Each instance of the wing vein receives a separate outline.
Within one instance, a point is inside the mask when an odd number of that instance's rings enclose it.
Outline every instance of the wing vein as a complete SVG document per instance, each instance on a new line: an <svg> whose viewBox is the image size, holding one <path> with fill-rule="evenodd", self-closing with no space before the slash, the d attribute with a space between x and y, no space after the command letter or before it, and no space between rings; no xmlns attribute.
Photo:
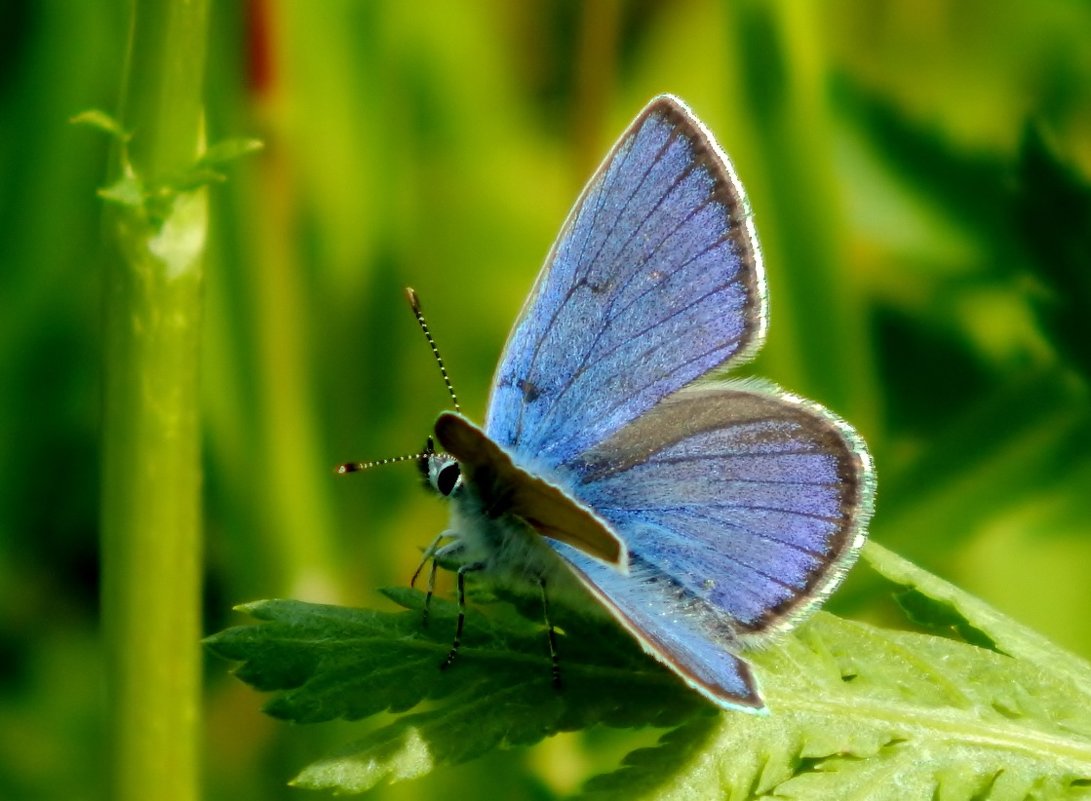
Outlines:
<svg viewBox="0 0 1091 801"><path fill-rule="evenodd" d="M586 251L581 253L578 261L573 271L571 284L566 291L565 296L553 311L547 324L542 328L543 334L536 342L526 365L524 379L532 375L542 346L550 329L584 279L584 275L598 259L603 249L611 239L611 235L650 174L662 159L667 150L679 133L675 129L657 152L640 178L635 190L629 194L610 227L609 233L603 237L593 257L585 262ZM599 212L605 206L609 194L606 190L605 180L610 170L608 166L598 187L599 204L596 208L593 223L587 229L588 233L594 231L597 226ZM640 131L634 133L628 150L614 175L622 175L634 149L633 145ZM515 437L517 440L522 431L525 407L521 407L515 428ZM579 211L574 221L578 221Z"/></svg>
<svg viewBox="0 0 1091 801"><path fill-rule="evenodd" d="M645 506L613 506L601 503L595 505L596 510L602 512L616 512L629 513L640 512L685 511L695 508L724 509L735 509L751 511L767 511L781 513L809 519L813 519L837 525L842 523L841 517L832 517L825 515L778 507L730 502L713 503L703 502L695 505L678 505L667 507Z"/></svg>
<svg viewBox="0 0 1091 801"><path fill-rule="evenodd" d="M663 244L683 226L701 209L707 206L713 199L711 197L700 205L665 236L651 253L647 254L625 283L617 289L614 300L609 303L604 314L604 319L615 320L657 289L653 284L632 298L625 306L615 310L616 299L640 276L642 268L647 264ZM621 342L605 352L596 352L597 345L610 329L610 325L602 325L595 338L585 350L580 362L566 383L562 386L553 399L554 407L588 369L590 361L590 355L594 352L598 361L608 358L627 344L631 343L633 339ZM680 272L709 252L732 238L732 234L728 233L698 252L681 264L674 267L674 275ZM718 291L738 283L741 279L737 276L713 291ZM640 336L652 330L650 326L636 335ZM546 415L540 423L544 424L552 415ZM667 322L673 314L661 320ZM686 309L681 308L675 314L680 313ZM707 295L697 301L703 300Z"/></svg>
<svg viewBox="0 0 1091 801"><path fill-rule="evenodd" d="M587 421L585 428L594 428L606 417L614 412L623 405L631 402L632 396L642 393L655 383L662 381L671 376L684 371L694 363L705 359L716 351L727 347L731 344L738 341L739 337L732 337L696 355L677 365L673 369L650 376L649 380L639 387L633 389L628 393L619 393L620 399L605 410L592 420ZM683 309L657 323L635 337L630 341L634 341L650 331L686 310ZM656 349L653 345L643 351L640 356L645 357ZM715 288L707 294L712 294L725 288L730 284Z"/></svg>

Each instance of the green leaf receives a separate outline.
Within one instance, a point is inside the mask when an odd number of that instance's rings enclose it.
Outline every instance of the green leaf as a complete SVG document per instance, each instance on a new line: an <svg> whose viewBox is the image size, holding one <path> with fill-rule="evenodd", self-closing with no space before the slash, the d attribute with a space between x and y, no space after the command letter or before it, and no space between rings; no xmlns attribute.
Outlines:
<svg viewBox="0 0 1091 801"><path fill-rule="evenodd" d="M1091 759L1088 742L1068 732L1069 716L1041 731L1034 699L1022 695L1020 707L988 707L991 691L972 695L953 705L940 694L932 699L910 697L954 677L947 668L936 671L931 658L949 655L926 647L919 660L910 655L929 638L956 650L970 647L915 634L878 641L886 656L846 683L845 693L832 692L811 674L809 683L824 686L808 704L802 682L789 706L767 717L722 715L706 733L693 722L666 736L657 749L630 754L621 770L588 783L583 797L590 799L678 798L713 797L731 799L857 799L903 801L946 799L1087 798ZM800 669L822 671L828 657L845 658L839 649L824 655L822 646L849 633L824 630L830 616L824 616L818 636L812 630L809 646L793 645L788 650ZM997 663L997 675L980 677L996 687L1012 681L1011 699L1020 693L1027 671L1007 677L1007 667ZM869 681L909 680L903 697L882 692ZM918 688L911 677L919 663L923 667ZM894 674L882 677L883 661ZM955 664L959 672L970 665ZM1006 659L994 654L985 659Z"/></svg>
<svg viewBox="0 0 1091 801"><path fill-rule="evenodd" d="M260 150L265 146L260 140L249 138L232 138L218 143L212 146L186 169L165 179L158 184L149 202L154 200L160 210L166 207L180 193L191 192L212 184L225 183L226 177L220 169L232 161Z"/></svg>
<svg viewBox="0 0 1091 801"><path fill-rule="evenodd" d="M1086 660L1057 646L1041 635L1011 620L980 600L920 568L870 540L863 550L862 557L877 572L895 584L913 588L930 598L947 605L956 613L993 640L997 649L1023 663L1035 665L1054 676L1060 683L1070 683L1077 687L1079 696L1091 697L1091 667Z"/></svg>
<svg viewBox="0 0 1091 801"><path fill-rule="evenodd" d="M106 201L138 211L156 228L161 227L171 214L171 210L178 196L198 190L208 185L223 183L227 178L218 168L236 159L262 149L263 145L258 139L234 138L220 142L210 148L187 168L147 187L139 175L135 173L123 150L121 156L122 176L109 185L98 190L97 194ZM131 137L124 133L117 122L103 112L92 110L76 116L71 121L90 125L112 133L125 143Z"/></svg>
<svg viewBox="0 0 1091 801"><path fill-rule="evenodd" d="M467 613L461 656L448 672L438 669L451 646L457 611L452 603L434 597L427 626L422 623L422 593L400 587L382 592L406 611L381 612L280 600L260 601L240 608L265 624L228 629L205 640L209 648L222 657L243 662L235 675L263 691L282 691L265 708L272 716L301 723L363 718L385 710L405 711L426 700L443 702L412 718L414 723L430 727L445 714L479 706L467 721L479 735L500 742L533 742L555 732L583 728L599 721L618 726L671 725L704 708L705 702L642 652L630 637L606 619L590 618L558 608L554 615L563 648L564 691L552 687L546 635L542 625L517 616L486 615L472 607ZM656 699L634 709L629 693L635 689ZM467 746L460 736L440 747L458 750ZM493 715L505 731L489 733L485 728ZM450 740L439 725L436 736Z"/></svg>
<svg viewBox="0 0 1091 801"><path fill-rule="evenodd" d="M198 161L198 164L206 167L215 168L226 164L239 158L261 151L264 147L264 143L260 140L252 138L236 137L218 142L208 148Z"/></svg>
<svg viewBox="0 0 1091 801"><path fill-rule="evenodd" d="M164 196L171 197L179 193L193 191L208 185L226 182L226 176L198 161L192 168L182 173L160 189Z"/></svg>
<svg viewBox="0 0 1091 801"><path fill-rule="evenodd" d="M107 201L122 206L135 209L139 209L144 206L146 198L145 190L139 178L133 175L124 175L113 183L96 191L97 195Z"/></svg>
<svg viewBox="0 0 1091 801"><path fill-rule="evenodd" d="M585 798L604 799L721 797L726 798L775 798L959 799L1088 798L1091 791L1091 701L1085 683L1089 666L1082 664L1080 681L1071 680L1066 669L1051 671L1053 648L1033 651L1038 661L1015 658L940 637L882 629L821 614L777 647L751 657L758 666L772 714L764 717L723 713L707 732L705 724L693 720L665 736L657 748L629 755L618 772L592 780L585 789ZM892 561L884 563L907 586L938 588L925 573ZM1019 642L1026 632L993 614L988 634L1004 644ZM963 598L948 598L940 604L964 613Z"/></svg>
<svg viewBox="0 0 1091 801"><path fill-rule="evenodd" d="M930 629L944 636L956 636L971 644L994 651L998 650L994 641L986 634L975 627L961 614L949 604L929 597L914 588L910 587L895 595L895 599L910 620L919 625Z"/></svg>
<svg viewBox="0 0 1091 801"><path fill-rule="evenodd" d="M408 589L390 589L383 592L408 611L388 613L282 601L261 601L243 608L265 624L230 629L206 640L210 649L224 658L244 661L236 676L263 691L281 691L265 708L273 717L300 722L363 718L385 710L401 712L428 700L428 708L406 715L303 771L294 784L357 793L381 782L420 776L440 764L459 764L499 746L529 745L557 732L583 729L598 723L618 727L675 725L693 716L708 713L707 703L643 653L631 638L607 620L555 610L555 622L562 631L564 689L552 687L545 631L541 625L516 616L486 616L472 607L467 616L462 652L450 670L437 669L450 648L456 613L454 604L434 598L428 626L422 626L422 594Z"/></svg>
<svg viewBox="0 0 1091 801"><path fill-rule="evenodd" d="M593 725L671 727L656 747L631 753L617 772L591 780L584 791L590 798L890 798L894 799L1079 798L1091 791L1091 667L964 593L872 544L865 557L888 581L932 603L918 605L925 622L942 622L994 643L1003 653L938 636L880 628L823 613L772 647L748 655L760 679L771 715L719 712L650 659L611 621L557 609L565 687L560 693L552 688L541 624L510 613L483 614L479 603L468 613L463 653L448 672L436 669L449 647L456 609L452 604L435 599L429 625L422 626L420 593L403 589L384 592L407 611L353 610L288 601L263 601L244 608L264 624L230 629L209 639L209 648L226 658L243 662L236 675L261 690L277 693L265 709L275 717L298 722L363 718L385 710L402 714L336 753L305 768L292 783L311 789L360 792L378 785L423 776L439 766L463 763L496 748L531 744L553 734Z"/></svg>
<svg viewBox="0 0 1091 801"><path fill-rule="evenodd" d="M97 109L89 109L75 115L68 120L72 124L88 126L102 131L123 142L128 141L131 137L131 133L125 131L120 122L104 111Z"/></svg>
<svg viewBox="0 0 1091 801"><path fill-rule="evenodd" d="M681 788L670 787L677 781L678 766L692 764L708 751L709 741L720 728L720 720L714 716L704 716L695 718L664 734L655 747L638 749L626 755L621 768L614 773L593 778L585 786L581 797L586 799L627 798L652 798L667 797ZM699 782L690 788L698 798L705 794L704 782ZM708 785L714 790L707 795L714 796L719 782Z"/></svg>

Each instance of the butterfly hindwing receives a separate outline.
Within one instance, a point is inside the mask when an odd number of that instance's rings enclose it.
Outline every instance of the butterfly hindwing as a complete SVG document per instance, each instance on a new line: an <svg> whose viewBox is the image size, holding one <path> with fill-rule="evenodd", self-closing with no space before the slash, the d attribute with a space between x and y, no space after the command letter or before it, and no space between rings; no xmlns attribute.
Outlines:
<svg viewBox="0 0 1091 801"><path fill-rule="evenodd" d="M759 346L765 331L766 301L761 260L745 197L729 162L703 126L678 99L666 95L653 100L633 122L588 185L570 215L511 334L495 376L485 432L520 460L557 464L590 447L651 408L656 402L726 361L747 359Z"/></svg>
<svg viewBox="0 0 1091 801"><path fill-rule="evenodd" d="M822 600L856 557L871 510L873 491L871 462L861 438L846 424L816 405L756 382L726 382L693 386L677 394L585 454L570 466L578 476L569 489L574 497L604 519L629 547L631 562L671 577L681 590L732 620L740 641L753 640L792 622Z"/></svg>
<svg viewBox="0 0 1091 801"><path fill-rule="evenodd" d="M623 539L629 549L630 575L622 576L564 544L552 543L590 589L653 653L717 702L731 706L762 707L761 699L745 664L731 655L796 622L825 598L856 557L871 513L874 490L870 458L861 439L849 426L819 407L764 384L737 382L699 385L681 391L571 463L568 488L576 500L594 510Z"/></svg>

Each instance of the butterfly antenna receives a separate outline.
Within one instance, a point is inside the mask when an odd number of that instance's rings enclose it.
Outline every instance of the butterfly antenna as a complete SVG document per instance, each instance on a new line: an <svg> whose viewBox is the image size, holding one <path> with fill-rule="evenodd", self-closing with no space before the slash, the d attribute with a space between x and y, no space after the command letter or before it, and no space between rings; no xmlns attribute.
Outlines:
<svg viewBox="0 0 1091 801"><path fill-rule="evenodd" d="M412 460L419 460L427 454L424 453L414 453L365 462L351 462L343 463L335 467L335 472L340 475L367 470L375 467L407 461Z"/></svg>
<svg viewBox="0 0 1091 801"><path fill-rule="evenodd" d="M422 311L418 295L412 288L406 287L406 294L415 317L431 348L448 392L452 400L455 412L461 413L460 406L437 346L432 336Z"/></svg>

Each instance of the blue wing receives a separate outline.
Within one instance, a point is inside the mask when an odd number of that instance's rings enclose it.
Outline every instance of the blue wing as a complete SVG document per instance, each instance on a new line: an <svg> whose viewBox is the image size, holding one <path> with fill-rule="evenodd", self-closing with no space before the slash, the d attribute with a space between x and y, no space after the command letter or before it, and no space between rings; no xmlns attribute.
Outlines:
<svg viewBox="0 0 1091 801"><path fill-rule="evenodd" d="M731 708L741 707L756 711L762 710L765 706L748 664L734 655L739 646L733 623L696 598L686 594L672 578L639 560L631 560L629 575L623 576L615 570L567 545L551 541L551 545L565 558L586 587L641 644L648 652L717 704Z"/></svg>
<svg viewBox="0 0 1091 801"><path fill-rule="evenodd" d="M871 513L874 489L870 457L862 440L848 425L818 406L754 381L695 385L663 401L649 413L572 461L555 479L610 526L629 548L630 575L625 576L565 544L550 541L588 586L650 650L714 699L745 706L762 705L744 666L730 654L759 644L772 633L795 623L829 594L856 557Z"/></svg>
<svg viewBox="0 0 1091 801"><path fill-rule="evenodd" d="M728 160L699 121L677 98L662 96L653 100L628 128L582 194L565 225L510 336L496 373L485 428L489 437L512 452L518 462L533 467L561 464L602 440L680 388L728 360L741 361L756 352L764 336L766 315L765 285L760 256L745 197Z"/></svg>
<svg viewBox="0 0 1091 801"><path fill-rule="evenodd" d="M573 461L563 482L576 500L597 512L628 544L631 563L670 576L680 590L732 618L740 641L792 620L825 598L855 557L872 507L873 484L870 458L860 437L845 423L818 406L755 382L727 382L694 386L667 399L654 410Z"/></svg>
<svg viewBox="0 0 1091 801"><path fill-rule="evenodd" d="M596 597L655 655L711 698L726 706L763 707L748 666L733 654L797 620L826 596L841 578L862 544L873 492L870 461L862 441L846 424L813 404L756 384L687 385L721 364L742 362L760 347L766 328L766 301L761 259L744 194L729 163L700 122L674 97L655 98L633 122L588 185L566 223L505 347L494 382L484 431L522 469L560 490L616 534L629 551L629 576L556 538L548 540Z"/></svg>

